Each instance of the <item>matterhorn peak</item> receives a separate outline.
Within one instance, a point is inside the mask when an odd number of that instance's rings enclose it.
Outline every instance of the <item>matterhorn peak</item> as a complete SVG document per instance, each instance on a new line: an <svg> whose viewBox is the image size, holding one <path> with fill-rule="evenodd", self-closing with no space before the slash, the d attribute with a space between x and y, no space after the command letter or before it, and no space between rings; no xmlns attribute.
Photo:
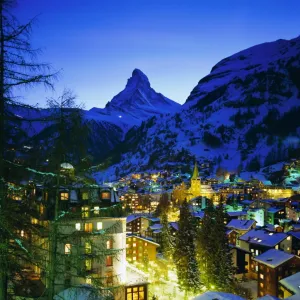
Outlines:
<svg viewBox="0 0 300 300"><path fill-rule="evenodd" d="M132 77L129 78L126 87L129 88L127 87L133 88L137 88L142 85L143 86L149 88L150 88L150 83L148 78L142 71L138 69L134 69L132 73Z"/></svg>

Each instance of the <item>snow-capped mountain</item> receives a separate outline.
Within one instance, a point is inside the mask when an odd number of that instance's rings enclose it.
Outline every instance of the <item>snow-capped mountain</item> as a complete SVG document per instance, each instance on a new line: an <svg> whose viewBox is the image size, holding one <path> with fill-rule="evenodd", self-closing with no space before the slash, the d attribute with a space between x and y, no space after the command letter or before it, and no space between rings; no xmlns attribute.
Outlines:
<svg viewBox="0 0 300 300"><path fill-rule="evenodd" d="M132 73L132 77L128 79L125 89L115 96L111 101L106 104L105 108L101 109L97 108L93 108L86 113L88 117L112 121L118 125L121 124L127 128L133 125L140 125L142 121L147 119L152 116L178 111L181 105L156 92L150 85L150 83L146 75L138 69L134 69Z"/></svg>
<svg viewBox="0 0 300 300"><path fill-rule="evenodd" d="M222 60L212 68L211 73L200 80L189 96L179 112L169 114L162 118L154 117L142 124L139 128L129 131L123 144L124 153L118 165L111 168L108 172L113 173L116 168L129 172L134 170L154 168L161 169L165 165L171 165L183 161L187 162L192 161L194 156L201 161L209 160L215 169L219 167L229 170L245 169L252 170L299 154L300 112L300 37L290 40L280 40L255 46L240 52Z"/></svg>
<svg viewBox="0 0 300 300"><path fill-rule="evenodd" d="M181 105L169 99L152 89L149 81L147 77L142 71L135 69L130 77L124 90L119 93L107 104L105 108L94 108L82 111L83 115L84 124L87 128L89 135L87 139L90 154L98 160L104 157L122 141L127 131L134 126L139 126L145 120L151 117L161 115L167 112L180 110ZM55 132L57 129L51 119L51 111L48 109L40 109L14 108L14 113L18 118L35 120L34 122L28 123L24 122L23 128L27 133L30 138L36 142L45 140L49 134Z"/></svg>

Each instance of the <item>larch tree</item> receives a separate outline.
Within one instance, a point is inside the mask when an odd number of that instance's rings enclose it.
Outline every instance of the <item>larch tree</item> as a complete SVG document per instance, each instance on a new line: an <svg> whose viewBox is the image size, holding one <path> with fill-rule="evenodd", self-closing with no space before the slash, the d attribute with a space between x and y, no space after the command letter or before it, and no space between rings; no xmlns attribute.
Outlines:
<svg viewBox="0 0 300 300"><path fill-rule="evenodd" d="M12 112L15 107L24 105L18 102L15 94L16 88L33 87L38 84L43 84L48 87L52 88L53 84L52 80L55 74L52 74L49 65L37 62L36 58L39 51L32 48L30 42L30 36L33 23L33 20L24 25L20 24L14 15L11 14L11 8L17 2L10 0L0 0L0 134L0 218L0 299L7 299L7 291L11 273L7 268L12 264L7 263L12 259L10 254L11 240L15 241L13 246L23 250L23 259L30 258L29 252L25 251L20 241L13 236L14 234L13 228L9 228L10 220L15 212L11 211L9 203L9 186L8 179L12 170L7 162L8 151L10 146L12 134L12 129L18 131L18 126L12 126L18 119L16 115Z"/></svg>
<svg viewBox="0 0 300 300"><path fill-rule="evenodd" d="M178 224L179 228L177 233L175 246L174 257L174 262L176 267L179 287L188 294L190 293L194 294L200 290L201 286L200 275L198 265L196 258L196 252L195 241L196 233L195 222L189 210L189 205L185 199L180 209L180 215Z"/></svg>

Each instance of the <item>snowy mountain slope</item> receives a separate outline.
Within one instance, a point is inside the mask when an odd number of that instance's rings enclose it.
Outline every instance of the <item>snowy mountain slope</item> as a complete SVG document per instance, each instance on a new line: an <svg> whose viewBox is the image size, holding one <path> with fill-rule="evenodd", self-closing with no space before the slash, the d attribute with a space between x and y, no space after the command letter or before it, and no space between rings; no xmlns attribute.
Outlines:
<svg viewBox="0 0 300 300"><path fill-rule="evenodd" d="M157 116L170 111L177 111L182 106L152 89L149 81L147 77L142 71L135 69L132 74L132 77L128 79L125 89L118 94L107 104L105 108L94 108L82 111L84 120L83 124L88 130L88 147L90 154L98 160L104 157L122 141L127 131L134 126L139 126L141 122L153 116ZM34 139L36 144L38 140L43 140L52 132L56 130L55 126L50 119L51 113L49 109L14 108L14 114L23 120L28 119L34 122L23 122L23 130L27 132L29 139Z"/></svg>
<svg viewBox="0 0 300 300"><path fill-rule="evenodd" d="M280 40L255 46L224 59L214 66L210 74L199 81L198 85L194 88L180 112L168 114L163 118L155 117L145 122L138 128L130 131L127 135L121 149L125 149L119 164L111 168L111 174L116 169L125 172L154 168L160 169L167 165L173 165L182 161L188 162L193 160L193 156L202 161L209 161L214 168L224 168L228 170L244 170L255 171L261 167L299 154L299 145L300 121L299 117L300 110L300 37L290 40Z"/></svg>
<svg viewBox="0 0 300 300"><path fill-rule="evenodd" d="M115 96L111 101L107 103L104 109L94 108L87 112L87 116L90 115L94 118L105 119L109 118L114 120L118 124L140 125L141 121L145 120L153 116L167 113L171 111L177 111L180 109L181 105L167 98L150 87L150 83L146 75L138 69L135 69L132 73L132 77L128 79L125 89Z"/></svg>

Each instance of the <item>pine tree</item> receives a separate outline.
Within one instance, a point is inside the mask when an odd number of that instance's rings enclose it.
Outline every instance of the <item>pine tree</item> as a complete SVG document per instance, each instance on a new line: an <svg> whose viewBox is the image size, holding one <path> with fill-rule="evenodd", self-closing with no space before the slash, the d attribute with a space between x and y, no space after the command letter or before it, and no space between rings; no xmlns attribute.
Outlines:
<svg viewBox="0 0 300 300"><path fill-rule="evenodd" d="M14 227L10 228L12 219L18 219L17 211L12 208L10 203L8 178L13 178L11 173L12 169L9 161L7 161L12 137L18 137L18 127L11 124L21 123L12 111L16 106L27 106L16 101L15 88L21 87L30 87L41 83L52 88L52 82L53 74L50 74L49 65L37 63L35 59L37 51L32 48L29 40L32 27L33 21L23 25L11 14L11 7L16 1L4 0L0 0L0 134L0 224L0 299L6 299L8 282L12 280L13 274L16 274L18 265L13 263L14 256L10 255L12 246L23 250L23 254L22 259L32 261L32 256L28 249L25 251L22 242L14 236L16 228ZM9 241L15 240L13 244ZM13 267L10 271L8 267Z"/></svg>
<svg viewBox="0 0 300 300"><path fill-rule="evenodd" d="M231 254L227 236L226 235L226 226L224 222L226 219L226 215L222 196L219 204L215 210L215 222L212 233L211 237L214 241L215 249L214 256L214 262L216 274L214 274L215 282L216 286L221 290L226 290L232 286L234 273L234 269L232 259L232 254Z"/></svg>
<svg viewBox="0 0 300 300"><path fill-rule="evenodd" d="M163 256L167 259L171 259L173 255L174 247L174 240L170 231L170 227L169 226L167 212L165 211L163 211L160 217L161 217L162 230L161 233L161 247Z"/></svg>
<svg viewBox="0 0 300 300"><path fill-rule="evenodd" d="M234 269L226 232L226 227L224 221L226 217L225 211L223 203L223 198L221 197L219 205L215 208L211 201L210 201L205 213L202 224L198 234L199 260L204 275L202 276L206 286L210 288L225 291L230 291L232 287L233 281Z"/></svg>
<svg viewBox="0 0 300 300"><path fill-rule="evenodd" d="M195 239L196 233L195 224L192 216L189 210L189 205L185 199L180 209L179 228L176 239L174 255L174 262L176 266L178 280L178 284L181 290L185 291L187 293L196 293L201 288L200 275L198 265L196 258Z"/></svg>

